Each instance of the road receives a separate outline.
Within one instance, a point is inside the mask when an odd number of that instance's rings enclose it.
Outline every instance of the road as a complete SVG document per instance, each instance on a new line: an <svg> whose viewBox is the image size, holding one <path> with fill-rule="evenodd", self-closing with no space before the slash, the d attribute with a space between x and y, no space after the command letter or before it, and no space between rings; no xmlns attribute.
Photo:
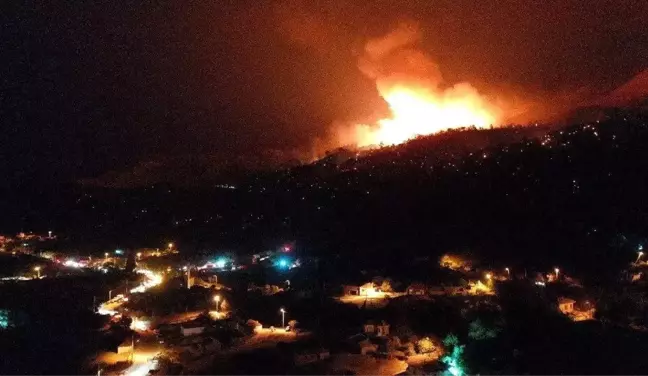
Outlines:
<svg viewBox="0 0 648 376"><path fill-rule="evenodd" d="M133 364L119 374L121 375L130 376L144 376L157 367L154 358L161 353L161 347L154 335L150 334L144 334L139 341L135 343L133 357ZM135 271L147 277L141 284L130 290L130 294L142 293L153 287L162 283L162 276L146 269L139 269ZM123 304L127 301L128 296L118 296L101 304L98 310L99 314L105 314L113 316L121 312ZM107 363L114 363L125 360L124 357L130 354L108 354L100 358ZM143 322L137 317L132 317L133 321L131 328L139 332L142 329L146 329L138 325Z"/></svg>

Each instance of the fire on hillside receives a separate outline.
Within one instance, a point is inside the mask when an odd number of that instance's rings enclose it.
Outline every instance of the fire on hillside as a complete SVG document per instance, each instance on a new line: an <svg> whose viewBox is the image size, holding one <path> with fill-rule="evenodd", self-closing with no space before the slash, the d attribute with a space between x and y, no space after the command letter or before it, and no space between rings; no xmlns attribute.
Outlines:
<svg viewBox="0 0 648 376"><path fill-rule="evenodd" d="M488 98L478 92L470 83L462 82L449 87L445 85L438 67L430 57L416 47L421 35L416 25L402 24L395 30L381 38L371 40L366 44L358 65L362 73L375 81L378 92L388 105L391 115L372 124L355 124L342 126L337 129L337 136L340 144L361 147L370 147L380 145L396 145L421 135L433 134L448 129L472 126L483 128L495 125L501 120L501 110Z"/></svg>

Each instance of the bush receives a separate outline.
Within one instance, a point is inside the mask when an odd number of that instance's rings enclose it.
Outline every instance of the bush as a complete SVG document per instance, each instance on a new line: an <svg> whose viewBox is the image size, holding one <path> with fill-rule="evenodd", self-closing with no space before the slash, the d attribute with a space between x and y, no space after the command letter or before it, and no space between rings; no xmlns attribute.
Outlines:
<svg viewBox="0 0 648 376"><path fill-rule="evenodd" d="M433 341L428 337L425 337L421 339L415 344L419 353L424 354L433 352L437 349Z"/></svg>

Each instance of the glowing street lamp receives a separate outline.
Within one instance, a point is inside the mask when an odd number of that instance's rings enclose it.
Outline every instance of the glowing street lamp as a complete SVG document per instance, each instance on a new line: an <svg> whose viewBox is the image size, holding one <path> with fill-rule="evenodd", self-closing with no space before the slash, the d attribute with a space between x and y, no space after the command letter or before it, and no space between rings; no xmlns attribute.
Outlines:
<svg viewBox="0 0 648 376"><path fill-rule="evenodd" d="M509 278L510 278L510 270L507 266L505 269L505 271L506 271Z"/></svg>
<svg viewBox="0 0 648 376"><path fill-rule="evenodd" d="M216 303L216 311L219 312L219 307L221 298L220 295L217 295L213 297L213 299Z"/></svg>
<svg viewBox="0 0 648 376"><path fill-rule="evenodd" d="M109 255L108 251L107 253L106 251L104 254L106 261Z"/></svg>
<svg viewBox="0 0 648 376"><path fill-rule="evenodd" d="M282 328L285 328L285 312L286 312L284 308L281 308L280 311L282 315Z"/></svg>
<svg viewBox="0 0 648 376"><path fill-rule="evenodd" d="M560 272L559 268L555 268L554 270L555 272L556 280L558 280L559 276L559 272Z"/></svg>
<svg viewBox="0 0 648 376"><path fill-rule="evenodd" d="M492 274L490 273L486 273L485 278L488 280L486 281L490 281L492 278Z"/></svg>
<svg viewBox="0 0 648 376"><path fill-rule="evenodd" d="M138 252L137 255L138 260L141 259L142 253L143 252Z"/></svg>
<svg viewBox="0 0 648 376"><path fill-rule="evenodd" d="M644 253L641 251L639 251L638 254L638 256L635 262L636 263L638 263L640 260Z"/></svg>
<svg viewBox="0 0 648 376"><path fill-rule="evenodd" d="M174 247L174 243L170 242L169 244L168 242L168 248L171 249Z"/></svg>
<svg viewBox="0 0 648 376"><path fill-rule="evenodd" d="M36 266L35 268L34 266L34 271L38 272L37 273L37 277L39 280L41 276L40 273L41 268L40 266Z"/></svg>

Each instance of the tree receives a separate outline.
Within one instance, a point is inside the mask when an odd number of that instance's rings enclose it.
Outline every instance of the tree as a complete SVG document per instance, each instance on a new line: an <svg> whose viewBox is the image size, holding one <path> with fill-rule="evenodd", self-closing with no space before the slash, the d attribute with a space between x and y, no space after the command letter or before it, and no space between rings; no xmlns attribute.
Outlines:
<svg viewBox="0 0 648 376"><path fill-rule="evenodd" d="M430 353L435 351L436 347L433 341L428 337L425 337L421 339L416 343L417 351L422 354Z"/></svg>
<svg viewBox="0 0 648 376"><path fill-rule="evenodd" d="M10 319L10 315L9 311L5 309L1 309L0 312L0 329L6 329L12 327L12 320Z"/></svg>
<svg viewBox="0 0 648 376"><path fill-rule="evenodd" d="M443 343L445 346L450 348L459 345L459 340L457 336L453 334L449 334L443 339Z"/></svg>
<svg viewBox="0 0 648 376"><path fill-rule="evenodd" d="M259 321L251 319L247 320L247 326L252 328L254 330L257 328L262 326L262 325Z"/></svg>
<svg viewBox="0 0 648 376"><path fill-rule="evenodd" d="M476 319L469 324L469 330L468 335L470 339L480 340L494 338L498 335L498 329L495 327L490 327L486 325L482 320Z"/></svg>
<svg viewBox="0 0 648 376"><path fill-rule="evenodd" d="M386 292L392 292L393 290L392 284L390 280L388 279L384 279L381 284L380 287L381 291Z"/></svg>
<svg viewBox="0 0 648 376"><path fill-rule="evenodd" d="M410 339L408 338L415 334L414 333L413 331L409 326L405 325L397 325L392 332L395 335L402 339Z"/></svg>
<svg viewBox="0 0 648 376"><path fill-rule="evenodd" d="M458 337L450 333L443 341L444 345L450 349L449 354L442 357L441 361L448 366L447 370L443 372L446 375L458 376L462 376L466 373L465 366L463 358L464 346L459 344Z"/></svg>
<svg viewBox="0 0 648 376"><path fill-rule="evenodd" d="M291 331L294 331L298 323L297 320L293 320L295 319L288 321L288 326L289 326Z"/></svg>
<svg viewBox="0 0 648 376"><path fill-rule="evenodd" d="M128 252L126 263L125 270L127 273L132 273L136 267L135 254L134 252Z"/></svg>

